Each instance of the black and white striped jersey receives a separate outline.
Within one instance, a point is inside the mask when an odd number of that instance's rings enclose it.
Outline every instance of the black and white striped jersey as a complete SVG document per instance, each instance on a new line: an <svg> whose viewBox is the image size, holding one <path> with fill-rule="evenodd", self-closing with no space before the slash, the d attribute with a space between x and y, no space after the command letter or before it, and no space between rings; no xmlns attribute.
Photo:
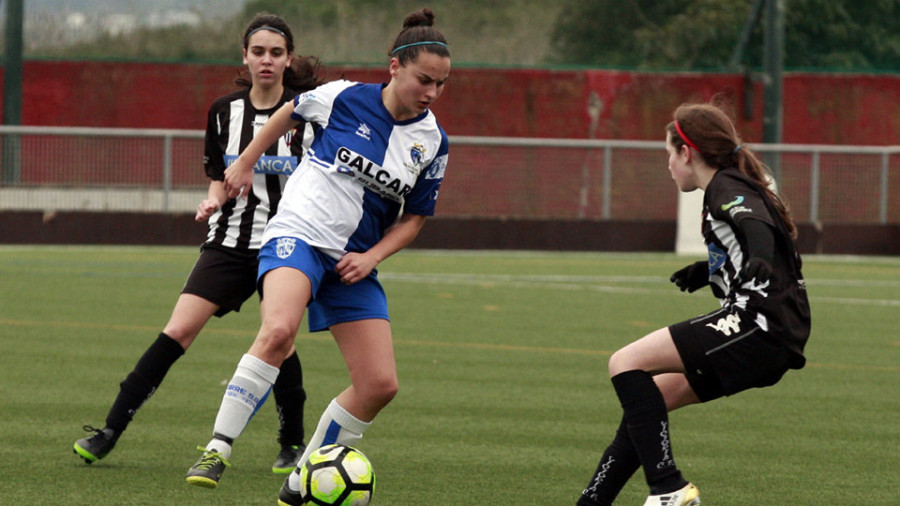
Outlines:
<svg viewBox="0 0 900 506"><path fill-rule="evenodd" d="M306 122L301 122L269 148L255 165L252 189L246 198L230 199L208 219L209 229L206 245L230 248L240 251L257 250L261 247L262 234L269 219L275 215L287 177L293 172L312 140L312 129ZM235 160L265 123L284 103L292 100L296 93L286 89L278 105L270 109L256 110L249 99L249 87L218 98L210 105L205 140L204 166L207 175L211 180L224 181L224 170Z"/></svg>
<svg viewBox="0 0 900 506"><path fill-rule="evenodd" d="M710 284L713 292L723 306L733 306L748 312L761 328L784 342L797 355L794 367L803 365L803 349L810 333L810 310L801 269L801 260L793 241L772 204L758 185L735 169L724 169L716 172L705 191L702 228L709 255ZM750 279L744 272L748 259L748 244L740 224L745 220L759 220L771 227L775 238L775 249L771 277L766 280Z"/></svg>

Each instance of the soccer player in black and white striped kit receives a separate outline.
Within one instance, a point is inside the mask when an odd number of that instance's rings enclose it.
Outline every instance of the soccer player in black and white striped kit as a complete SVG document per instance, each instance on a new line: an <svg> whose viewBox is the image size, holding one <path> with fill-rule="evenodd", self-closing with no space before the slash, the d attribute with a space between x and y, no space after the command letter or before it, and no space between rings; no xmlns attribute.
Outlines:
<svg viewBox="0 0 900 506"><path fill-rule="evenodd" d="M241 89L215 100L210 107L206 131L204 165L210 181L207 198L198 205L195 220L209 224L208 237L179 297L167 324L121 384L120 391L109 412L104 429L85 426L84 430L95 433L74 443L74 451L89 464L104 457L111 451L139 408L158 388L172 364L184 353L213 315L220 317L239 308L255 292L260 242L266 223L276 212L287 176L296 168L306 147L312 139L312 127L303 122L270 147L254 168L253 184L246 199L228 199L223 183L225 169L244 149L272 114L299 93L312 89L322 82L317 58L295 56L292 32L285 21L274 15L256 15L246 29L243 38L243 63L247 66L234 81ZM291 473L304 450L303 408L306 396L302 382L302 370L298 356L292 347L272 388L281 424L278 438L281 449L272 470L277 473Z"/></svg>
<svg viewBox="0 0 900 506"><path fill-rule="evenodd" d="M692 292L708 285L721 304L721 309L655 331L615 352L608 363L612 383L624 411L618 430L577 503L581 506L609 506L635 471L641 466L651 492L644 506L699 506L699 489L683 477L674 460L667 411L700 402L706 402L748 389L775 385L789 369L801 369L805 363L803 352L810 333L810 310L801 268L801 260L793 242L797 232L784 203L770 187L767 168L742 144L731 120L720 108L709 104L685 104L675 110L674 121L665 128L670 173L681 191L704 190L702 230L709 258L676 271L670 279L682 290Z"/></svg>

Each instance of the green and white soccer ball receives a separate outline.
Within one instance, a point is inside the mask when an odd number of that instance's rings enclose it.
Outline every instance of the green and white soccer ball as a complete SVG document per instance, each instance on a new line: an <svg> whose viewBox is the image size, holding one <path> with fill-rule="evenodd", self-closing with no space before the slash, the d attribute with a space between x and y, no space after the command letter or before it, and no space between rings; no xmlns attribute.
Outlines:
<svg viewBox="0 0 900 506"><path fill-rule="evenodd" d="M365 506L370 504L375 484L375 476L370 462L363 453L352 447L332 444L320 448L314 452L300 470L300 490L305 504L324 506Z"/></svg>

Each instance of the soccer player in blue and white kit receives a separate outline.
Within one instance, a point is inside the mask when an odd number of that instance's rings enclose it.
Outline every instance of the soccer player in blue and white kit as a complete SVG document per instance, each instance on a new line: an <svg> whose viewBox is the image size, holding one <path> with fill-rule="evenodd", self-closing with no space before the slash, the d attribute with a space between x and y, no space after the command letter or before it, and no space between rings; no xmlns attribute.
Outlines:
<svg viewBox="0 0 900 506"><path fill-rule="evenodd" d="M242 53L245 67L234 81L239 89L216 99L208 110L203 167L210 181L206 198L198 204L195 221L208 224L207 238L179 296L166 325L121 383L119 392L107 415L104 429L85 426L93 435L76 441L73 450L89 464L105 457L110 453L142 405L158 390L171 367L189 348L210 319L239 311L243 303L254 294L258 263L258 254L265 225L277 208L287 176L298 163L312 136L312 125L298 125L296 131L267 145L266 155L255 174L251 199L227 199L224 188L224 171L230 159L235 158L247 146L262 123L298 93L313 89L322 82L317 58L295 55L293 34L285 20L270 14L261 14L254 17L244 31ZM303 420L304 393L301 364L295 353L290 352L273 390L281 424L279 432L280 452L271 470L277 473L290 473L302 453L304 437Z"/></svg>
<svg viewBox="0 0 900 506"><path fill-rule="evenodd" d="M709 285L721 307L713 312L656 330L615 352L609 360L610 379L624 411L620 425L576 505L581 506L609 506L635 471L641 467L651 492L643 506L699 506L699 489L683 477L674 460L667 411L701 402L707 402L752 388L771 387L790 369L800 369L805 365L804 351L811 329L810 309L799 255L795 247L796 228L782 199L769 186L768 168L742 144L732 121L721 109L711 104L686 104L677 108L666 132L669 172L682 192L704 190L702 230L709 257L675 272L670 279L683 291L694 291Z"/></svg>
<svg viewBox="0 0 900 506"><path fill-rule="evenodd" d="M448 159L448 139L429 107L441 94L450 72L450 54L445 37L433 27L434 12L426 8L408 15L390 53L389 84L369 84L339 80L300 95L277 111L226 173L226 188L231 196L246 193L252 174L250 169L264 147L303 119L318 126L311 148L286 185L277 215L267 225L261 250L258 286L262 296L262 323L255 342L241 360L226 390L214 427L214 437L191 472L202 466L218 477L236 439L270 390L308 306L310 331L330 330L347 364L352 384L333 399L324 412L297 468L319 447L333 443L351 445L358 442L376 415L396 395L398 384L386 298L374 268L383 260L411 243L433 211ZM284 504L300 504L298 474L295 470L284 483L279 500Z"/></svg>

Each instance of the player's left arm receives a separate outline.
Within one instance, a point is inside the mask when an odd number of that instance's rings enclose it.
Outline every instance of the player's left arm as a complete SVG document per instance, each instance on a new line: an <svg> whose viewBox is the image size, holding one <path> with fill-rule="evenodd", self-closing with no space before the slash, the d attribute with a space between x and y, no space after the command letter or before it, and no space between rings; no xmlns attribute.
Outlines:
<svg viewBox="0 0 900 506"><path fill-rule="evenodd" d="M365 252L347 252L338 262L334 271L341 276L341 281L346 284L353 284L363 279L370 274L380 262L412 243L424 225L427 218L426 216L408 213L404 213L395 225L390 228L378 243Z"/></svg>
<svg viewBox="0 0 900 506"><path fill-rule="evenodd" d="M738 226L745 238L747 250L747 258L743 267L743 279L748 280L755 279L757 283L763 282L771 277L775 251L775 237L773 228L767 222L757 219L744 219L739 222Z"/></svg>

